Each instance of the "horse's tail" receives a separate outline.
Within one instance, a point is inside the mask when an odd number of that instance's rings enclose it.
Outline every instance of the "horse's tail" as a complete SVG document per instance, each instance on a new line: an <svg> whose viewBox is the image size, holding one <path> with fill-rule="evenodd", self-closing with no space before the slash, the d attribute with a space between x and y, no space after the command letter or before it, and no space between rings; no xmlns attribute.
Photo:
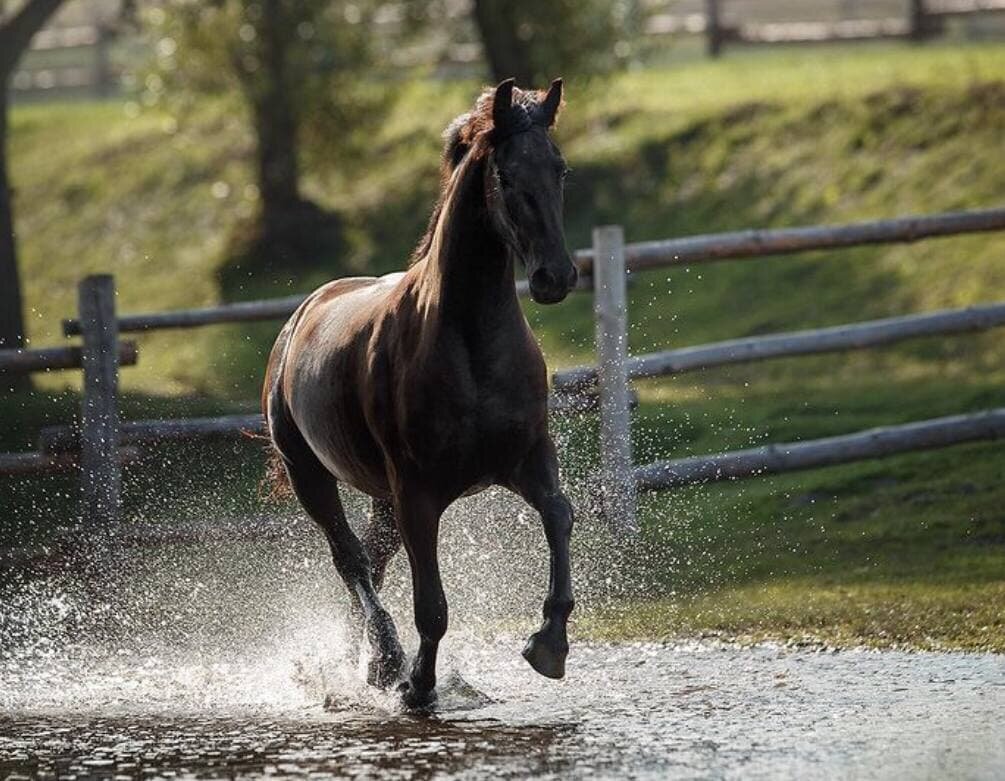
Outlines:
<svg viewBox="0 0 1005 781"><path fill-rule="evenodd" d="M291 498L294 494L282 456L274 444L269 442L265 472L260 484L261 493L266 500L278 502Z"/></svg>
<svg viewBox="0 0 1005 781"><path fill-rule="evenodd" d="M267 435L261 439L268 439L265 471L260 484L260 491L264 499L271 501L279 501L291 498L294 494L283 456L276 439L276 423L286 416L285 405L282 396L282 374L283 358L288 340L288 327L284 327L272 349L266 370L261 402L266 425Z"/></svg>

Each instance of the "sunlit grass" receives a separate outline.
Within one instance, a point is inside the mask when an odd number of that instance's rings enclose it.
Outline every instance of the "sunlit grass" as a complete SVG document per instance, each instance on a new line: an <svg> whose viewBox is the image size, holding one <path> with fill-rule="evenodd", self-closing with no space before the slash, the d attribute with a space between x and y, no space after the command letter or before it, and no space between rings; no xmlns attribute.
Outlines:
<svg viewBox="0 0 1005 781"><path fill-rule="evenodd" d="M949 585L924 581L897 583L826 584L815 580L782 580L766 585L727 589L687 599L664 598L623 603L612 609L576 619L578 636L611 641L694 638L700 636L741 643L771 641L775 642L846 647L906 648L932 650L958 649L1005 653L1005 617L1000 607L1005 600L1005 583Z"/></svg>

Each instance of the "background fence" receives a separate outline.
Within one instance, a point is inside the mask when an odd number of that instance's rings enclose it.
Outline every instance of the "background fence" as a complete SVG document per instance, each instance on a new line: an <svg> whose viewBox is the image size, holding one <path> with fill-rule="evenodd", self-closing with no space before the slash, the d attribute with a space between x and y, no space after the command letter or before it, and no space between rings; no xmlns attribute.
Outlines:
<svg viewBox="0 0 1005 781"><path fill-rule="evenodd" d="M880 346L920 337L982 331L1005 325L1005 302L795 332L743 338L631 357L627 349L628 310L627 279L631 272L656 268L765 257L870 244L906 242L967 233L1005 230L1005 208L842 225L730 233L626 244L620 226L596 228L592 248L575 253L581 272L579 289L593 289L597 363L555 372L550 407L559 413L600 410L600 507L616 532L629 535L636 530L636 491L660 490L694 483L797 470L1005 436L1005 408L935 419L826 438L638 465L633 464L629 422L635 398L628 385L631 379L664 376L728 364ZM297 296L195 309L120 316L116 313L114 279L109 275L86 277L79 285L78 318L64 321L64 334L83 337L81 345L40 350L0 351L0 371L14 373L80 368L84 375L80 418L76 424L45 427L40 433L37 452L0 454L0 475L21 475L80 468L84 517L99 521L113 520L120 510L121 465L139 457L139 447L162 441L225 438L265 430L260 413L203 418L121 421L118 412L118 368L137 363L137 345L120 339L120 333L288 318L306 296ZM527 295L526 282L520 282L517 293Z"/></svg>
<svg viewBox="0 0 1005 781"><path fill-rule="evenodd" d="M1005 230L1005 208L835 226L729 233L626 245L619 225L594 229L593 251L577 253L581 265L594 273L597 364L556 372L553 379L556 392L579 392L597 386L601 419L601 496L604 512L615 531L630 534L636 529L635 495L638 490L655 491L689 484L806 469L1005 436L1005 408L875 429L839 436L659 462L635 467L633 462L625 390L630 379L666 376L704 368L769 359L880 346L918 337L981 331L1005 324L1005 302L804 331L745 338L638 356L627 355L627 316L626 273L645 269L781 255L869 244L905 242L966 233Z"/></svg>
<svg viewBox="0 0 1005 781"><path fill-rule="evenodd" d="M753 21L744 16L744 2L724 0L705 0L702 32L706 35L708 55L717 57L727 44L791 44L888 39L906 39L920 41L945 33L949 20L1005 11L1005 0L904 0L896 11L890 3L867 3L872 13L868 13L861 3L845 1L841 3L844 18L815 19L804 11L793 11L794 19Z"/></svg>
<svg viewBox="0 0 1005 781"><path fill-rule="evenodd" d="M673 46L674 37L705 38L707 54L717 57L727 46L797 44L888 39L925 40L940 36L959 23L966 38L1005 36L1005 0L635 0L640 20L637 52L657 53ZM121 11L117 0L92 0L68 5L47 28L39 33L12 80L13 91L21 96L71 93L103 96L120 90L124 75L136 69L149 57L136 24L120 24ZM468 21L471 14L470 3L458 0L445 4L446 20L405 46L396 46L385 52L390 61L403 68L435 65L441 76L481 74L482 52L478 37ZM395 2L387 2L375 18L378 31L399 27L402 16Z"/></svg>

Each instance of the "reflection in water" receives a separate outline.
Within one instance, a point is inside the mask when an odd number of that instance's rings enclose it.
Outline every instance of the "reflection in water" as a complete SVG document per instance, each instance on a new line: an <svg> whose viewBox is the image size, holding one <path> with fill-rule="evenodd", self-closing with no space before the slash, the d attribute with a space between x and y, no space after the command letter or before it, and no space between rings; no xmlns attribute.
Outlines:
<svg viewBox="0 0 1005 781"><path fill-rule="evenodd" d="M13 739L0 739L0 777L11 772L57 776L74 775L77 779L108 776L147 777L166 774L193 777L213 777L239 775L293 775L400 778L445 774L454 776L477 770L480 775L494 776L534 774L561 769L552 758L551 745L570 731L569 727L511 726L490 721L454 721L431 717L399 717L389 723L387 719L355 713L306 718L259 715L231 716L157 716L90 718L0 718L0 734L19 736Z"/></svg>

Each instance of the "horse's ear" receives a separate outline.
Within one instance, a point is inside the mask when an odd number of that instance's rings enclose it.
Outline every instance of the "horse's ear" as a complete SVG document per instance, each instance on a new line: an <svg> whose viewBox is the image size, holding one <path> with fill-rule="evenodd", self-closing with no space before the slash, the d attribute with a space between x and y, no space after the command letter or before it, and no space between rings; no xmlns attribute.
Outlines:
<svg viewBox="0 0 1005 781"><path fill-rule="evenodd" d="M493 103L493 126L500 132L504 131L512 104L512 94L515 83L515 78L510 78L501 82L496 88Z"/></svg>
<svg viewBox="0 0 1005 781"><path fill-rule="evenodd" d="M553 81L549 90L540 108L542 118L546 121L546 126L551 127L554 123L562 101L563 87L563 82L562 78L558 78Z"/></svg>

